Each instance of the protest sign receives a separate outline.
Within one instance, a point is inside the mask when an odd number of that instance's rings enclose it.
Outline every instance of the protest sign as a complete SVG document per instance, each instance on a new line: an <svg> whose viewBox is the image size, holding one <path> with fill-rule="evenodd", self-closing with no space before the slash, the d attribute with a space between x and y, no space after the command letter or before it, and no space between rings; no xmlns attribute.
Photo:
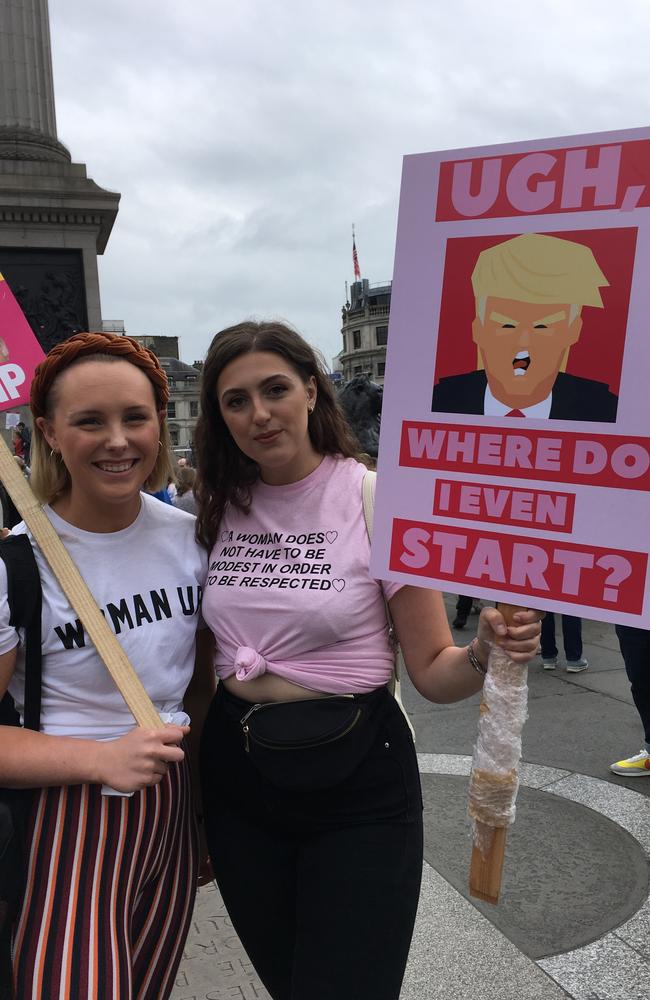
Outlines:
<svg viewBox="0 0 650 1000"><path fill-rule="evenodd" d="M18 467L4 439L0 438L0 480L4 485L93 643L139 725L159 729L163 724L135 671L114 634L110 629L86 584ZM0 411L29 402L30 388L36 367L45 355L3 277L0 274Z"/></svg>
<svg viewBox="0 0 650 1000"><path fill-rule="evenodd" d="M650 627L648 600L650 487L650 339L645 332L650 305L650 129L637 130L406 156L403 170L383 405L372 572L378 577L608 621Z"/></svg>

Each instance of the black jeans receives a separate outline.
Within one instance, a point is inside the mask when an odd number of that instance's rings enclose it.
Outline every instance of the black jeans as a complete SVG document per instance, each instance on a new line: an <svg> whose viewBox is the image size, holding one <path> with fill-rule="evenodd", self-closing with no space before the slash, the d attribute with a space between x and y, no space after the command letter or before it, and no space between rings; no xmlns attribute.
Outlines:
<svg viewBox="0 0 650 1000"><path fill-rule="evenodd" d="M422 864L422 804L417 760L411 734L395 700L386 691L374 708L377 730L372 746L353 774L337 785L320 791L297 792L275 789L254 769L245 750L239 721L248 704L228 694L221 684L204 725L201 754L203 797L208 842L217 880L232 922L259 975L274 1000L398 1000L417 910Z"/></svg>
<svg viewBox="0 0 650 1000"><path fill-rule="evenodd" d="M562 614L561 618L564 648L566 660L576 662L582 658L583 647L582 640L582 619L578 617ZM555 618L553 612L546 612L541 627L541 642L542 658L548 659L558 656L555 633Z"/></svg>
<svg viewBox="0 0 650 1000"><path fill-rule="evenodd" d="M630 626L616 625L616 631L627 674L631 684L631 691L634 702L640 716L644 729L646 746L650 751L650 631Z"/></svg>

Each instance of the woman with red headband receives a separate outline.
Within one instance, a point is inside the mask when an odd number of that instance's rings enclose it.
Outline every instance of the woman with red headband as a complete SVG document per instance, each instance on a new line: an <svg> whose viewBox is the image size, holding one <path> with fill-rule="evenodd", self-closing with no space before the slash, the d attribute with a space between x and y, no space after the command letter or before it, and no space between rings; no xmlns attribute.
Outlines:
<svg viewBox="0 0 650 1000"><path fill-rule="evenodd" d="M16 995L25 998L59 997L163 1000L170 995L191 916L196 882L196 854L187 764L181 744L189 730L182 699L193 672L200 597L207 564L205 550L194 541L194 518L141 492L163 487L170 473L166 412L168 389L165 374L154 355L126 336L80 333L54 348L37 370L32 387L33 438L31 484L166 724L161 730L139 729L39 550L34 547L43 586L41 732L0 726L0 781L1 785L35 789L29 828L29 864L25 896L15 930L14 965ZM8 688L21 712L24 700L24 663L19 634L9 624L6 571L0 562L0 694ZM23 523L13 533L30 533Z"/></svg>

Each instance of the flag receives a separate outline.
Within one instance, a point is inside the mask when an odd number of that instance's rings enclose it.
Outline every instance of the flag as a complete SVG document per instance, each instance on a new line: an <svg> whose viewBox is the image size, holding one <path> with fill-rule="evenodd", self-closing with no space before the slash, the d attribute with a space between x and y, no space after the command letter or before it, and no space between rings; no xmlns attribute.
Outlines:
<svg viewBox="0 0 650 1000"><path fill-rule="evenodd" d="M353 243L352 254L354 273L355 280L361 280L361 275L357 251L355 242L355 238L353 234Z"/></svg>

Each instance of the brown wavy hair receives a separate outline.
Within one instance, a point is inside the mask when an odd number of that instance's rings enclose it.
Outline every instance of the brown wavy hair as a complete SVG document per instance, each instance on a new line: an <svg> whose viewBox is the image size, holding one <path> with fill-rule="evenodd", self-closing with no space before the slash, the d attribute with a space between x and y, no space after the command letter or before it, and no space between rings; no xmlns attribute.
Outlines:
<svg viewBox="0 0 650 1000"><path fill-rule="evenodd" d="M294 330L282 322L270 321L260 322L246 321L221 331L214 338L208 351L202 374L201 406L195 434L198 472L195 490L199 511L197 519L197 539L210 549L216 543L221 520L229 504L247 513L251 502L251 488L259 477L259 466L244 454L234 442L222 416L216 393L217 382L224 368L239 356L256 351L272 352L284 358L306 384L311 377L315 379L317 390L315 407L308 419L308 431L313 448L322 455L340 455L344 457L358 457L359 447L341 410L321 356Z"/></svg>
<svg viewBox="0 0 650 1000"><path fill-rule="evenodd" d="M152 491L164 488L172 472L170 456L170 443L166 420L166 411L169 398L169 389L166 375L155 354L127 336L97 332L93 333L79 333L55 346L37 367L31 387L30 406L34 421L31 457L31 485L40 503L50 503L68 491L71 477L59 453L52 453L42 432L35 421L40 417L51 419L56 400L57 381L60 375L71 367L90 361L112 362L124 360L140 368L152 384L159 421L160 450L153 470L143 486Z"/></svg>

